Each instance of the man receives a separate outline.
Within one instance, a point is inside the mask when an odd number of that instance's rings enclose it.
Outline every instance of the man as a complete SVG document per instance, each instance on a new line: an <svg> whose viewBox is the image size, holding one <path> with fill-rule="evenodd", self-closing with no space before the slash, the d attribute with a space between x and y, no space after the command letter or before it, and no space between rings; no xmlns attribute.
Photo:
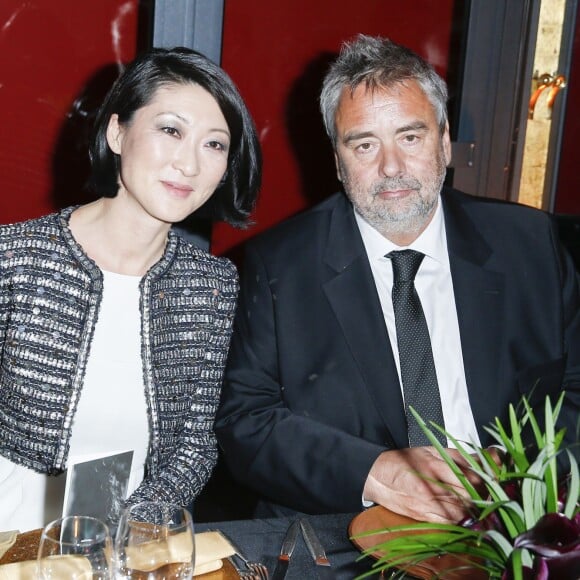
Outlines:
<svg viewBox="0 0 580 580"><path fill-rule="evenodd" d="M429 443L413 443L415 422L408 407L424 404L455 438L484 446L493 443L484 428L497 416L505 420L507 407L527 394L540 409L547 393L556 398L564 387L568 392L562 420L573 442L580 400L580 301L578 279L569 257L561 253L550 217L537 210L503 202L479 199L442 187L450 152L445 83L423 59L388 40L362 35L345 47L325 78L320 102L326 129L333 143L338 175L345 189L311 210L283 224L248 244L243 284L221 406L216 423L217 435L233 475L279 506L310 513L355 511L373 502L418 519L449 521L460 519L464 510L454 494L426 480L425 475L459 489L457 481ZM407 301L420 299L424 332L409 326L409 314L402 314L396 302L401 282L395 263L400 255L421 257ZM421 358L432 371L420 371L418 385L406 390Z"/></svg>

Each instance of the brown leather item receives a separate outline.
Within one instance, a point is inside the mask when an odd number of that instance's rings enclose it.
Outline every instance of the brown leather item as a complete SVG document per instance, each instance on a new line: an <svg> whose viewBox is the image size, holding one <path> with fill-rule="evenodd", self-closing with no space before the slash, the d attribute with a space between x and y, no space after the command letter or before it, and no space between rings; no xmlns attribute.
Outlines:
<svg viewBox="0 0 580 580"><path fill-rule="evenodd" d="M349 526L349 535L353 544L360 550L366 550L388 539L404 535L421 533L423 532L388 532L361 537L356 537L362 533L416 523L417 521L391 511L381 506L375 506L355 516ZM474 567L466 568L466 559L451 555L446 555L428 559L418 564L400 568L415 578L428 580L447 570L442 576L447 580L484 580L488 578L487 574ZM371 555L378 559L385 554L381 552L376 552ZM463 570L457 570L460 566Z"/></svg>
<svg viewBox="0 0 580 580"><path fill-rule="evenodd" d="M0 559L0 565L28 560L35 560L37 557L38 548L42 529L38 529L27 532L18 535L15 542Z"/></svg>

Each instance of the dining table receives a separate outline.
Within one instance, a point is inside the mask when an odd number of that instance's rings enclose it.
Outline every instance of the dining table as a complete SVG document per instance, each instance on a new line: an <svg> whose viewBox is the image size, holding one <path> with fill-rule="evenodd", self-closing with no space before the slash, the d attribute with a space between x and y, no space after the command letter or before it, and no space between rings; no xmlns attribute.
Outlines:
<svg viewBox="0 0 580 580"><path fill-rule="evenodd" d="M196 532L211 530L219 530L234 542L248 560L259 561L265 565L272 576L287 529L296 517L279 517L265 519L236 520L213 523L200 523L195 526ZM356 514L329 514L325 515L301 516L310 522L324 548L334 574L335 580L352 580L359 575L371 570L373 560L369 558L362 558L360 552L349 539L348 526ZM301 534L300 533L288 567L285 580L314 580L318 578L316 566ZM378 573L368 578L380 578Z"/></svg>
<svg viewBox="0 0 580 580"><path fill-rule="evenodd" d="M278 517L276 518L238 520L200 523L195 524L195 533L219 529L241 551L246 559L263 563L267 568L271 577L276 566L278 557L287 529L296 517ZM329 515L299 516L309 521L324 548L334 574L334 580L352 580L359 575L371 570L373 560L369 558L362 558L360 552L349 539L348 526L356 514L327 514ZM301 534L299 534L284 580L314 580L318 578L317 568ZM0 564L35 559L41 530L36 530L21 535L14 546L0 559ZM195 577L201 580L234 580L238 577L230 561L226 560L221 570ZM376 573L368 578L381 578L380 574Z"/></svg>

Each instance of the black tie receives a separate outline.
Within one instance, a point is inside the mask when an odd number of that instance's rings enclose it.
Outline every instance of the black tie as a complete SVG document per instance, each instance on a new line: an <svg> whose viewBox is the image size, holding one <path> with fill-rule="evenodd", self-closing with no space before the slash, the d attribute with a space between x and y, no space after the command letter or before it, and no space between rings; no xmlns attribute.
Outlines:
<svg viewBox="0 0 580 580"><path fill-rule="evenodd" d="M401 373L410 447L431 445L409 410L409 406L413 407L426 422L433 421L444 428L444 422L429 333L421 303L414 284L414 278L424 257L422 253L412 250L392 251L388 256L392 262L394 280L392 294ZM437 438L446 447L446 437L436 432Z"/></svg>

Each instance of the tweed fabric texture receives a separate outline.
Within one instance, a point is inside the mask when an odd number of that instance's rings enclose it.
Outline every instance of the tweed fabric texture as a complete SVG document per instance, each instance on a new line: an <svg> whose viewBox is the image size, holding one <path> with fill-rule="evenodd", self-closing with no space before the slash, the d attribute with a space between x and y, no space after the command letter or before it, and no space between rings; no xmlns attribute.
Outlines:
<svg viewBox="0 0 580 580"><path fill-rule="evenodd" d="M409 447L432 445L409 410L411 405L426 422L433 421L443 427L444 423L439 390L429 333L421 302L414 285L415 276L424 257L422 253L413 250L392 251L387 255L391 259L393 271L393 283L392 296L403 389L409 441ZM440 443L446 447L446 439L440 432L435 432Z"/></svg>
<svg viewBox="0 0 580 580"><path fill-rule="evenodd" d="M74 207L39 219L0 227L0 454L16 463L47 474L56 474L65 470L74 415L82 387L87 359L102 296L103 285L101 271L76 242L67 225ZM151 498L186 505L197 495L209 477L217 459L217 447L213 426L231 334L238 284L236 268L226 259L212 256L170 232L164 255L141 280L140 293L142 358L150 436L145 479L129 499L129 504Z"/></svg>

